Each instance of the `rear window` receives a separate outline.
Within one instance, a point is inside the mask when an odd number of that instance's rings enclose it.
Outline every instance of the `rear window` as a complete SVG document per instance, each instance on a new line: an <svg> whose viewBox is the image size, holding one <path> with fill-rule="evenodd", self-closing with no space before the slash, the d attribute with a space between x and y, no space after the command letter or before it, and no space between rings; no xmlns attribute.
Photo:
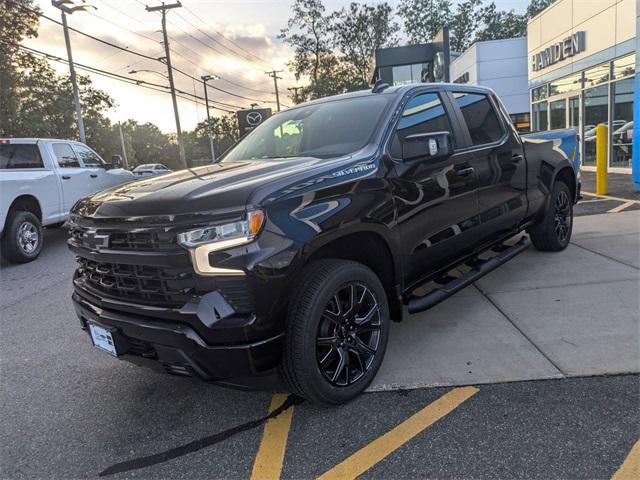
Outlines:
<svg viewBox="0 0 640 480"><path fill-rule="evenodd" d="M37 168L42 168L44 167L38 146L34 144L2 144L0 147L0 169L14 169Z"/></svg>
<svg viewBox="0 0 640 480"><path fill-rule="evenodd" d="M461 110L466 123L474 146L496 142L502 137L503 131L497 115L487 96L482 94L464 93L455 92L454 96Z"/></svg>

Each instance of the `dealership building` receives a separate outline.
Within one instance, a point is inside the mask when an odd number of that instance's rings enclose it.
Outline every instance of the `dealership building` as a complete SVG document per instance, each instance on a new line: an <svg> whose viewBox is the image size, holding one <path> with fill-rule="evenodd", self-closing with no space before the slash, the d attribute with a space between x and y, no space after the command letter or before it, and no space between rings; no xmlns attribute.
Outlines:
<svg viewBox="0 0 640 480"><path fill-rule="evenodd" d="M450 66L450 77L452 82L490 87L497 93L519 131L525 132L530 130L530 108L527 72L527 38L514 38L511 39L477 42L460 55L455 55Z"/></svg>
<svg viewBox="0 0 640 480"><path fill-rule="evenodd" d="M637 0L557 0L530 21L527 30L527 37L476 43L463 53L448 52L448 32L445 28L432 44L381 49L376 52L376 68L373 79L398 84L420 81L450 81L491 87L500 96L518 129L522 131L536 131L560 128L575 128L580 135L580 148L584 169L595 169L595 126L601 123L608 125L608 163L610 171L630 173L632 152L633 121L636 72L636 58L638 18ZM449 75L429 73L448 69ZM640 183L640 164L634 170Z"/></svg>
<svg viewBox="0 0 640 480"><path fill-rule="evenodd" d="M636 0L558 0L529 22L527 38L529 93L530 97L532 130L542 130L560 128L576 128L580 134L583 164L587 170L595 166L595 125L602 123L608 125L608 164L611 171L630 172L632 148L634 97L634 80L636 68Z"/></svg>

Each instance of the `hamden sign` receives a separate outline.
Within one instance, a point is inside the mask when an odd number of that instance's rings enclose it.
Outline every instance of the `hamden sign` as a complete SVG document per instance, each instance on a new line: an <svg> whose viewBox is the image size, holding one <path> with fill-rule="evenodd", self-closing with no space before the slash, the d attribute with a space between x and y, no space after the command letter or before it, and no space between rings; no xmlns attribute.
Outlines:
<svg viewBox="0 0 640 480"><path fill-rule="evenodd" d="M585 50L585 38L586 36L584 31L580 31L575 33L537 53L532 56L532 67L533 71L538 71L571 57Z"/></svg>

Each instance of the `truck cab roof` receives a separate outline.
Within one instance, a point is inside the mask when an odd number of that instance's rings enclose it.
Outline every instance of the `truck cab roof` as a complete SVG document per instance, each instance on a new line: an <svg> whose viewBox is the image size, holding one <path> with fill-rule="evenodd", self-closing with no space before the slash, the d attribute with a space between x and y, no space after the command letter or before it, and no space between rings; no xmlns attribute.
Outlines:
<svg viewBox="0 0 640 480"><path fill-rule="evenodd" d="M389 86L376 93L369 89L345 93L317 99L292 107L295 108L332 101L336 101L360 97L385 95L398 96L402 96L415 90L422 89L430 89L440 91L451 91L473 93L496 94L493 90L487 87L452 83L411 83L413 84Z"/></svg>

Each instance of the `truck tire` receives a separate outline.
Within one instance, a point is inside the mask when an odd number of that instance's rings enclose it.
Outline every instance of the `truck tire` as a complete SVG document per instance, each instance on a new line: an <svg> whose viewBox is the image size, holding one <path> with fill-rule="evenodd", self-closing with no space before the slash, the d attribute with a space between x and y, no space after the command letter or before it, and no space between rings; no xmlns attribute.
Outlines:
<svg viewBox="0 0 640 480"><path fill-rule="evenodd" d="M349 401L363 392L371 382L379 369L386 349L389 327L389 308L384 288L375 273L365 266L353 261L328 259L314 262L307 267L292 298L288 312L283 357L280 373L285 383L293 393L315 403L335 405Z"/></svg>
<svg viewBox="0 0 640 480"><path fill-rule="evenodd" d="M559 251L563 250L568 246L571 236L573 224L573 203L570 189L563 181L558 181L554 183L548 205L540 222L528 230L532 242L536 249L543 251Z"/></svg>
<svg viewBox="0 0 640 480"><path fill-rule="evenodd" d="M8 261L14 263L26 263L35 260L41 252L43 241L43 229L39 220L36 215L28 211L13 211L9 214L0 246L2 256Z"/></svg>

